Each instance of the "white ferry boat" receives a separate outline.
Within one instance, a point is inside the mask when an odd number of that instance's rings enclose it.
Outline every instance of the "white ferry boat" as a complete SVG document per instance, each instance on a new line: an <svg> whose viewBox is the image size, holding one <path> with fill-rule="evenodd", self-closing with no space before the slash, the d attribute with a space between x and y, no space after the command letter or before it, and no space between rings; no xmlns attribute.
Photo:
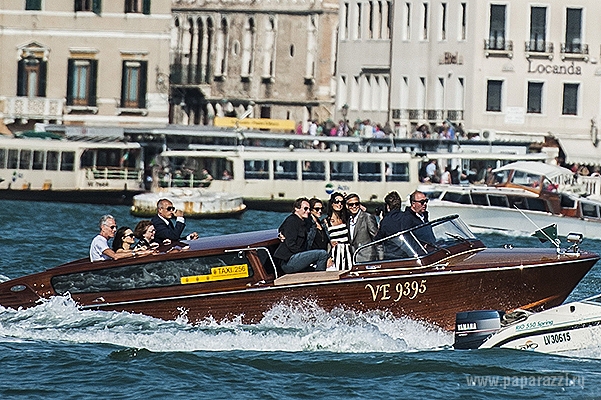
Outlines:
<svg viewBox="0 0 601 400"><path fill-rule="evenodd" d="M546 226L555 225L558 236L566 236L573 232L578 232L588 238L601 239L601 199L595 195L588 195L586 185L575 178L570 170L554 165L532 162L515 162L493 170L492 182L480 185L423 185L418 188L430 198L428 209L432 219L451 214L459 214L472 229L490 229L528 235Z"/></svg>
<svg viewBox="0 0 601 400"><path fill-rule="evenodd" d="M388 192L395 190L405 197L419 186L419 171L422 164L430 158L438 159L439 164L480 161L500 166L518 159L548 161L548 155L542 153L524 154L492 153L420 153L396 151L334 151L289 147L276 148L239 146L229 147L202 145L191 145L189 150L166 150L161 153L162 166L154 171L156 185L163 187L200 187L205 180L201 169L210 170L214 178L209 188L213 191L243 194L245 204L250 208L288 211L292 201L299 197L315 197L326 200L332 192L357 193L365 204L379 206Z"/></svg>
<svg viewBox="0 0 601 400"><path fill-rule="evenodd" d="M102 204L131 204L133 196L143 191L143 171L141 167L142 149L139 143L79 141L61 139L56 135L40 132L36 138L4 136L0 135L0 199L75 202Z"/></svg>

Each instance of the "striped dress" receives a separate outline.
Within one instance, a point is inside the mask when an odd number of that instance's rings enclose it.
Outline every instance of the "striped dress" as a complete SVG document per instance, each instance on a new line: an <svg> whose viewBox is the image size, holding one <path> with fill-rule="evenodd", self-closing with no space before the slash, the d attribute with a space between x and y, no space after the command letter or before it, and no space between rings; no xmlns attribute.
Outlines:
<svg viewBox="0 0 601 400"><path fill-rule="evenodd" d="M332 269L339 270L346 270L351 268L352 264L352 258L348 234L348 229L346 224L342 223L343 224L328 227L331 242L337 242L336 246L333 246L331 250L331 257L334 263Z"/></svg>

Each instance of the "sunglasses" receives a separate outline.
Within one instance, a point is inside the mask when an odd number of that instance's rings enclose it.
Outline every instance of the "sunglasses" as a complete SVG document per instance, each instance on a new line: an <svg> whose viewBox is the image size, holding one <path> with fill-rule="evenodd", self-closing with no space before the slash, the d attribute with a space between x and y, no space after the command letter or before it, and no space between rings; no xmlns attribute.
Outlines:
<svg viewBox="0 0 601 400"><path fill-rule="evenodd" d="M165 209L168 211L175 211L175 207L171 206L170 206Z"/></svg>
<svg viewBox="0 0 601 400"><path fill-rule="evenodd" d="M124 238L130 237L132 238L136 236L132 233L131 233L129 234L124 235Z"/></svg>
<svg viewBox="0 0 601 400"><path fill-rule="evenodd" d="M419 203L423 205L428 203L429 200L427 199L423 199L421 200L416 200L412 201L415 203Z"/></svg>
<svg viewBox="0 0 601 400"><path fill-rule="evenodd" d="M347 207L352 208L359 207L360 203L358 202L354 202L352 203L347 203Z"/></svg>
<svg viewBox="0 0 601 400"><path fill-rule="evenodd" d="M314 207L313 210L319 212L321 212L323 208L324 207Z"/></svg>
<svg viewBox="0 0 601 400"><path fill-rule="evenodd" d="M113 230L117 230L117 226L115 225L110 226L105 224L105 226L109 227L109 229Z"/></svg>
<svg viewBox="0 0 601 400"><path fill-rule="evenodd" d="M303 211L307 211L311 208L307 207L303 207L302 209Z"/></svg>
<svg viewBox="0 0 601 400"><path fill-rule="evenodd" d="M344 200L335 200L331 202L334 204L340 204L344 203Z"/></svg>

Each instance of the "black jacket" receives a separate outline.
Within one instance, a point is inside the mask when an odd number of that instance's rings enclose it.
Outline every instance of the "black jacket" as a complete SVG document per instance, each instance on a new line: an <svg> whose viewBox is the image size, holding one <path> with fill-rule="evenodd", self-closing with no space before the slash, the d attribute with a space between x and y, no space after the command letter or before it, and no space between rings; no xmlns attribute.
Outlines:
<svg viewBox="0 0 601 400"><path fill-rule="evenodd" d="M288 216L279 227L278 231L285 237L284 241L280 243L273 256L284 261L288 261L292 255L303 251L307 250L307 226L305 220L293 213Z"/></svg>

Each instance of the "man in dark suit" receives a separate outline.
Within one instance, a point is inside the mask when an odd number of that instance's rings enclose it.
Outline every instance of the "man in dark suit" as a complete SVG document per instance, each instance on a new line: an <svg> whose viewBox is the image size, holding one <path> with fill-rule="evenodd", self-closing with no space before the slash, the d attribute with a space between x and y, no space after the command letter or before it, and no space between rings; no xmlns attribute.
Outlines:
<svg viewBox="0 0 601 400"><path fill-rule="evenodd" d="M406 230L423 224L429 222L427 208L428 198L423 192L415 191L410 196L410 204L403 212L400 219L401 230ZM414 231L416 237L423 242L427 244L434 244L436 241L431 225L427 225Z"/></svg>
<svg viewBox="0 0 601 400"><path fill-rule="evenodd" d="M352 248L354 252L361 246L373 241L378 231L377 220L373 215L362 210L359 196L353 193L346 196L346 206L349 212L349 219L348 223L349 227L350 243ZM362 250L356 257L356 262L363 262L372 261L377 259L378 249L375 245Z"/></svg>
<svg viewBox="0 0 601 400"><path fill-rule="evenodd" d="M185 222L184 215L182 210L176 210L171 201L167 199L160 199L157 203L157 215L152 218L151 221L156 230L154 239L160 243L167 244L178 241L181 239L193 240L198 238L198 234L193 232L185 237L181 237L185 228ZM165 241L169 239L169 243Z"/></svg>

